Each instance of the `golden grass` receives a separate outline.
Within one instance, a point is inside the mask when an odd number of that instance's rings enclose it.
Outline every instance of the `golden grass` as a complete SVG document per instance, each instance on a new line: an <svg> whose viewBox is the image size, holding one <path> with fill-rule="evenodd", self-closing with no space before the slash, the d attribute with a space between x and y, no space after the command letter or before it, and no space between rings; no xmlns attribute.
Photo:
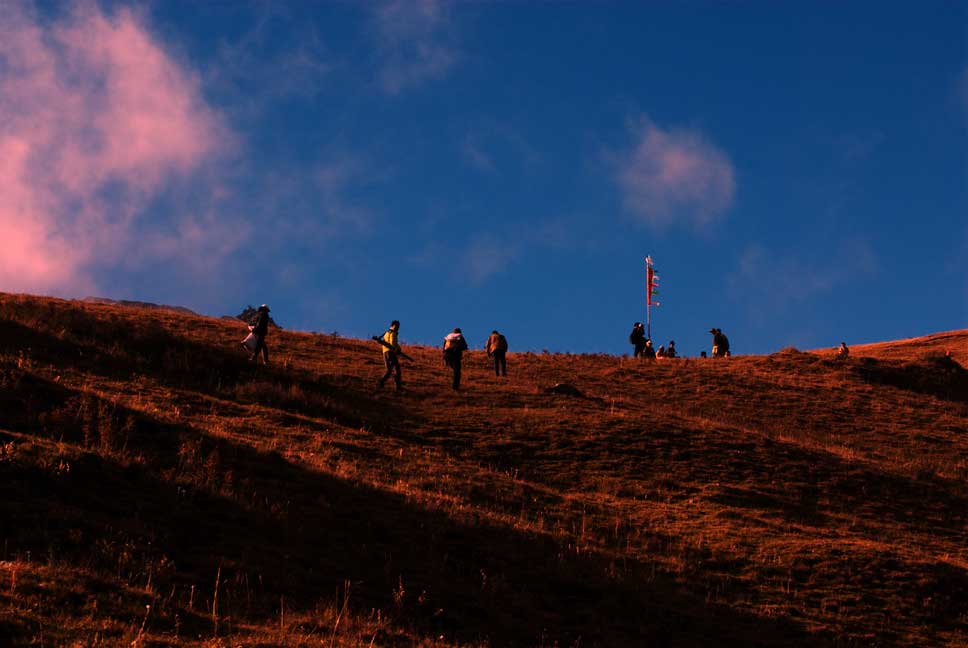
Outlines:
<svg viewBox="0 0 968 648"><path fill-rule="evenodd" d="M0 295L0 632L16 645L339 646L371 645L504 646L760 645L913 646L968 644L968 386L965 370L938 357L943 348L966 349L968 331L855 348L849 362L838 362L829 351L652 363L601 355L511 353L507 380L494 377L479 350L465 356L465 390L454 394L436 348L406 348L416 362L404 365L405 392L375 389L382 357L375 343L287 331L271 332L272 365L249 365L238 345L245 328L240 322L24 296ZM560 381L576 385L586 398L548 394L543 389Z"/></svg>

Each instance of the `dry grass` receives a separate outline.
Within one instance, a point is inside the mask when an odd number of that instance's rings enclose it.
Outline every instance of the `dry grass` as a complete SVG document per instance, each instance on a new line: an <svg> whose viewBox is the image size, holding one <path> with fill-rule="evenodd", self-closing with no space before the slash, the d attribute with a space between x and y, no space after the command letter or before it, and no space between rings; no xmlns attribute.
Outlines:
<svg viewBox="0 0 968 648"><path fill-rule="evenodd" d="M274 365L249 365L238 345L245 328L240 322L22 296L0 295L0 632L15 645L140 646L751 646L960 646L968 643L968 372L937 355L948 348L964 363L968 331L852 349L854 358L839 363L829 350L705 361L690 359L648 363L601 355L510 354L508 380L494 378L481 351L465 356L465 391L453 393L437 349L412 348L403 394L374 388L383 366L375 343L275 330L270 338ZM577 385L586 398L546 394L544 388L560 381Z"/></svg>

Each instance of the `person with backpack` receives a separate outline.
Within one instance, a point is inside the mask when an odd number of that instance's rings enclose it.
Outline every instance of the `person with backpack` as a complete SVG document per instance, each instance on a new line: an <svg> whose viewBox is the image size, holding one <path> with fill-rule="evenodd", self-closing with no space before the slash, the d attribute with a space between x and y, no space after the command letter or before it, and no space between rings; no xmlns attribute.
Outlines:
<svg viewBox="0 0 968 648"><path fill-rule="evenodd" d="M252 333L255 337L256 341L250 361L257 361L260 351L263 357L263 363L267 365L269 360L268 353L268 348L265 342L269 324L269 315L270 309L265 303L258 308L256 320L252 327Z"/></svg>
<svg viewBox="0 0 968 648"><path fill-rule="evenodd" d="M400 321L394 320L382 337L373 338L381 344L386 371L382 378L378 381L381 390L388 378L393 377L396 389L400 391L402 382L401 376L400 357L402 355L402 350L398 342L398 333L400 325Z"/></svg>
<svg viewBox="0 0 968 648"><path fill-rule="evenodd" d="M452 387L455 391L460 389L461 371L462 353L469 348L463 336L460 328L455 328L452 332L445 337L443 347L443 356L445 364L453 370L453 376Z"/></svg>
<svg viewBox="0 0 968 648"><path fill-rule="evenodd" d="M642 352L641 357L652 360L656 359L656 352L653 346L651 339L646 339L644 348Z"/></svg>
<svg viewBox="0 0 968 648"><path fill-rule="evenodd" d="M850 353L849 349L844 341L842 341L838 350L837 354L837 358L843 360L848 358Z"/></svg>
<svg viewBox="0 0 968 648"><path fill-rule="evenodd" d="M629 342L633 345L634 349L633 358L641 358L646 346L646 336L644 327L641 322L635 322L632 330L629 336Z"/></svg>
<svg viewBox="0 0 968 648"><path fill-rule="evenodd" d="M506 354L508 349L508 344L506 338L495 329L488 339L485 350L486 350L488 357L492 357L494 362L494 368L496 376L507 376Z"/></svg>

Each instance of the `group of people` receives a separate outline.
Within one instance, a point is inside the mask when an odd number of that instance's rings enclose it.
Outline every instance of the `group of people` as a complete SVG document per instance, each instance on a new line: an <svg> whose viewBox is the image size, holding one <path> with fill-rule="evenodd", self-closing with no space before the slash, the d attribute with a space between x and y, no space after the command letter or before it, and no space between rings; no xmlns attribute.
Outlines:
<svg viewBox="0 0 968 648"><path fill-rule="evenodd" d="M661 358L673 358L678 357L674 341L668 342L668 347L661 345L655 350L651 339L647 337L645 329L641 322L635 322L629 337L629 341L634 347L633 357L650 359Z"/></svg>
<svg viewBox="0 0 968 648"><path fill-rule="evenodd" d="M401 377L400 357L409 359L400 347L398 334L400 326L399 321L394 320L383 336L374 338L381 343L386 371L379 381L379 387L383 387L388 379L393 378L395 386L399 391L402 382ZM444 364L452 370L452 389L460 390L463 352L470 349L459 327L445 336L442 347ZM499 377L507 377L507 368L506 355L509 346L504 335L494 330L489 337L485 347L488 357L492 358L495 375Z"/></svg>
<svg viewBox="0 0 968 648"><path fill-rule="evenodd" d="M666 358L674 358L678 357L674 341L670 341L667 347L660 345L658 350L654 349L652 341L647 335L642 322L635 322L629 337L629 341L634 347L633 357L649 359ZM712 357L729 357L730 353L729 340L721 329L714 328L709 331L713 336L712 351ZM704 350L700 355L704 358L708 356Z"/></svg>
<svg viewBox="0 0 968 648"><path fill-rule="evenodd" d="M382 347L385 372L378 382L381 389L391 377L397 389L401 389L402 381L400 358L410 359L402 350L399 343L400 322L394 319L383 336L373 336ZM442 347L444 364L452 370L452 389L460 390L463 352L470 349L459 327L455 329L445 336ZM628 341L634 346L634 358L658 359L679 357L673 339L666 346L661 345L655 349L641 322L635 322ZM255 362L261 353L264 363L268 363L268 347L265 341L268 331L270 309L265 303L259 307L256 320L250 327L250 336L244 343L252 352L250 360ZM492 359L495 376L506 377L508 343L504 335L494 330L489 337L485 346L488 357ZM713 336L712 357L726 357L730 356L729 341L721 329L715 328L709 330ZM842 343L839 355L846 358L847 352L846 345ZM700 356L706 357L705 351Z"/></svg>

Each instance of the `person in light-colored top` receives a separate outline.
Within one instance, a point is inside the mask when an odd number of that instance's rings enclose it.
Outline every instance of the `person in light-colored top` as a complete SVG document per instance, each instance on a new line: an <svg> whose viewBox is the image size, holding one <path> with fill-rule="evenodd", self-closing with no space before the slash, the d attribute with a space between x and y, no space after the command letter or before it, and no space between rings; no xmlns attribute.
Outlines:
<svg viewBox="0 0 968 648"><path fill-rule="evenodd" d="M461 332L461 328L455 328L452 332L445 337L443 347L444 363L453 370L452 388L456 391L460 389L462 355L463 351L467 350L468 346Z"/></svg>
<svg viewBox="0 0 968 648"><path fill-rule="evenodd" d="M398 334L400 325L399 321L394 320L382 337L381 345L386 369L385 373L378 383L381 388L385 385L386 380L392 376L396 387L399 391L402 383L401 370L399 357L402 351L398 341Z"/></svg>

